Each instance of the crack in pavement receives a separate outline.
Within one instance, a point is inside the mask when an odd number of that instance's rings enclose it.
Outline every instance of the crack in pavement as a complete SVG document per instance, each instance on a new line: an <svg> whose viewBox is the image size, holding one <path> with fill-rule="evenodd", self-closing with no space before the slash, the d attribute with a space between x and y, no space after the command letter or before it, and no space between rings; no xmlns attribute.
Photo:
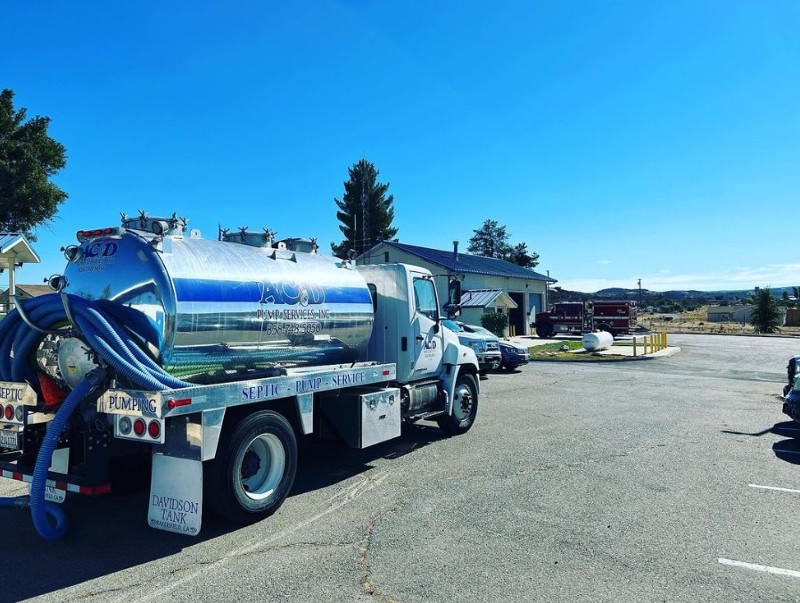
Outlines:
<svg viewBox="0 0 800 603"><path fill-rule="evenodd" d="M388 515L396 511L405 501L411 490L409 490L395 500L392 506L373 516L368 523L365 529L363 537L359 543L353 545L358 554L356 561L357 568L362 572L362 576L360 580L360 585L364 592L384 603L400 603L399 599L378 590L372 580L372 569L368 563L367 558L372 542L373 533L377 524Z"/></svg>
<svg viewBox="0 0 800 603"><path fill-rule="evenodd" d="M134 601L161 601L166 595L182 585L196 578L202 573L214 568L220 567L232 560L263 552L266 548L274 548L274 543L293 534L306 527L313 524L346 505L351 503L362 495L381 485L391 472L387 470L377 475L360 475L360 480L342 490L327 501L328 507L307 518L272 535L263 540L253 539L248 543L244 543L240 548L232 550L213 561L201 563L207 568L188 573L175 581L152 590L133 599L129 596L123 595L115 599L115 603L130 603ZM165 573L160 576L170 575ZM352 546L351 542L346 546Z"/></svg>
<svg viewBox="0 0 800 603"><path fill-rule="evenodd" d="M96 591L89 591L68 599L63 599L64 603L69 603L73 601L84 601L87 599L95 597L103 596L133 588L143 585L146 582L138 582L138 583L112 588L107 588Z"/></svg>

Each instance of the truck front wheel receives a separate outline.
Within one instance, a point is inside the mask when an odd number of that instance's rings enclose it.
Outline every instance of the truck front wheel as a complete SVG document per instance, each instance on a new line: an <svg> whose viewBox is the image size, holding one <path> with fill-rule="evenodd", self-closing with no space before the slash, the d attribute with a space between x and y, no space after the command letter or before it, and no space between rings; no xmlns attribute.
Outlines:
<svg viewBox="0 0 800 603"><path fill-rule="evenodd" d="M537 336L541 338L552 338L554 331L552 325L548 324L542 325L537 325L536 330Z"/></svg>
<svg viewBox="0 0 800 603"><path fill-rule="evenodd" d="M238 523L247 523L261 519L275 512L286 498L294 482L297 464L297 443L292 427L282 415L273 411L261 411L243 418L229 433L223 433L215 459L206 463L204 478L204 500L215 514L225 519Z"/></svg>
<svg viewBox="0 0 800 603"><path fill-rule="evenodd" d="M442 430L451 435L458 435L467 432L473 425L477 414L478 404L478 390L475 378L472 374L464 373L459 376L455 386L453 398L453 406L451 414L437 418L437 423Z"/></svg>

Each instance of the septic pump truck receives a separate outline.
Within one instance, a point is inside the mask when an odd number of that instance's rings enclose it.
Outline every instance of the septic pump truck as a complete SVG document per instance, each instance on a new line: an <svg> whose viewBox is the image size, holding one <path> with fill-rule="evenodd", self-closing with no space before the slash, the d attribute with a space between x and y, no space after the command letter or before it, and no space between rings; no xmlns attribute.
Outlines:
<svg viewBox="0 0 800 603"><path fill-rule="evenodd" d="M19 304L0 324L0 469L3 477L30 482L30 498L0 499L2 506L29 506L37 532L49 540L64 535L69 521L58 505L70 493L99 495L128 480L127 467L150 468L149 526L192 536L200 533L204 509L237 523L253 522L276 512L290 492L296 474L298 437L335 439L351 447L364 448L400 436L401 423L433 419L447 434L464 434L475 422L479 397L478 363L474 352L440 324L443 314L430 271L406 264L360 266L272 239L271 233L220 232L219 240L206 240L181 217L151 217L142 212L136 217L122 216L122 226L78 231L78 244L65 247L65 272L49 279L54 292ZM453 281L446 307L456 312L461 283Z"/></svg>

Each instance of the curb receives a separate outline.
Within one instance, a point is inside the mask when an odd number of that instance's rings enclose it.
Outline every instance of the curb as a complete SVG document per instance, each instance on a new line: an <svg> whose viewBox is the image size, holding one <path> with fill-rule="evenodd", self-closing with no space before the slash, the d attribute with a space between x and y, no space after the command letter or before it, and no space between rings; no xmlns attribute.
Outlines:
<svg viewBox="0 0 800 603"><path fill-rule="evenodd" d="M634 356L607 354L599 354L585 357L574 355L570 358L566 357L540 358L530 358L529 362L546 362L585 363L592 362L597 363L642 361L653 360L673 356L681 351L680 346L668 346L667 348L653 354ZM606 356L606 359L598 360L596 356Z"/></svg>

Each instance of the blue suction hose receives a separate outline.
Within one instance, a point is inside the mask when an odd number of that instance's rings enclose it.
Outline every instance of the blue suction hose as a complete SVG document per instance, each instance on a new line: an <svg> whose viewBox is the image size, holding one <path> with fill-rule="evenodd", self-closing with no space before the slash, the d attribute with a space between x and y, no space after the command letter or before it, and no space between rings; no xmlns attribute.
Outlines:
<svg viewBox="0 0 800 603"><path fill-rule="evenodd" d="M144 352L129 332L119 326L100 304L70 295L48 294L26 301L22 307L25 319L16 308L0 322L0 381L26 381L38 389L38 380L28 360L43 336L31 324L48 331L71 323L77 327L88 345L100 356L101 360L137 388L155 390L186 387L192 384L171 376ZM37 531L44 539L53 540L63 537L68 528L68 518L59 506L45 500L47 474L56 446L72 414L86 397L105 379L105 370L95 368L75 387L63 403L50 423L36 460L30 492L30 505L33 522ZM0 507L21 507L29 504L23 498L0 498ZM146 340L146 335L134 332L141 340Z"/></svg>

